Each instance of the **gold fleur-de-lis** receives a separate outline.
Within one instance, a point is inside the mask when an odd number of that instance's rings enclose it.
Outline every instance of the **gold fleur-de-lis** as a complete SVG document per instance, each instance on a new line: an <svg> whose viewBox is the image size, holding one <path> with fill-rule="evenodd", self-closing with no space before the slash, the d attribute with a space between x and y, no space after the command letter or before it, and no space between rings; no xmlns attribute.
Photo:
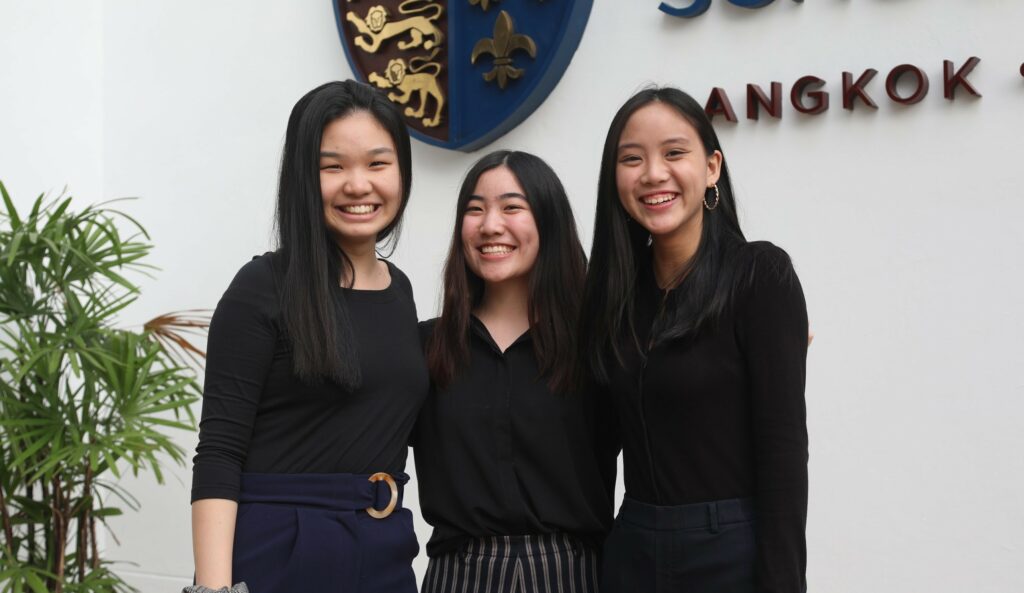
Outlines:
<svg viewBox="0 0 1024 593"><path fill-rule="evenodd" d="M511 54L517 50L526 51L531 58L535 58L537 50L534 40L526 35L515 33L512 19L508 12L502 10L495 23L494 30L494 37L481 39L474 47L471 57L471 63L475 63L479 56L486 54L494 55L493 68L488 72L483 74L484 81L490 82L496 79L500 88L505 89L509 79L519 79L525 70L512 66Z"/></svg>

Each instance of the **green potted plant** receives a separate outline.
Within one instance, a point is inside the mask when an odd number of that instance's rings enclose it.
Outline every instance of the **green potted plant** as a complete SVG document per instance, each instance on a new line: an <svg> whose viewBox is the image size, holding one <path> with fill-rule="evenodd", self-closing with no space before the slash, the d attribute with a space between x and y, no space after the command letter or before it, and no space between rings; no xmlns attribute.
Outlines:
<svg viewBox="0 0 1024 593"><path fill-rule="evenodd" d="M197 313L163 315L135 330L117 327L117 315L138 298L139 287L130 277L153 269L143 262L152 247L145 229L132 218L106 204L74 210L71 197L37 198L28 213L19 213L1 182L4 211L0 211L0 500L0 590L44 592L128 591L132 589L110 569L110 562L101 557L96 533L107 518L137 504L117 482L123 471L151 472L162 482L161 466L169 460L183 464L186 454L166 433L171 429L196 430L191 406L200 396L194 361L203 354L188 341L189 332L205 332L209 318Z"/></svg>

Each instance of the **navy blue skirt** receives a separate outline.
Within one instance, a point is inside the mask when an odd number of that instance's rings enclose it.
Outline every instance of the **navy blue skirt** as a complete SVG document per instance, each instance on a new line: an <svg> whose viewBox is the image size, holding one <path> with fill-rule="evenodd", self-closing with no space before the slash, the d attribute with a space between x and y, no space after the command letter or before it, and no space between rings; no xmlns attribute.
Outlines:
<svg viewBox="0 0 1024 593"><path fill-rule="evenodd" d="M603 558L601 588L602 593L754 593L756 589L755 572L756 549L753 505L751 499L733 499L676 506L654 506L626 498L605 545Z"/></svg>
<svg viewBox="0 0 1024 593"><path fill-rule="evenodd" d="M417 589L412 563L419 550L414 531L412 513L401 506L402 487L410 479L404 473L393 476L399 491L397 505L390 515L381 519L370 517L365 508L384 509L392 499L390 488L385 481L370 482L367 475L341 474L261 474L243 473L241 480L241 490L235 532L233 558L233 581L245 581L251 593L279 593L303 591L361 593L415 593Z"/></svg>

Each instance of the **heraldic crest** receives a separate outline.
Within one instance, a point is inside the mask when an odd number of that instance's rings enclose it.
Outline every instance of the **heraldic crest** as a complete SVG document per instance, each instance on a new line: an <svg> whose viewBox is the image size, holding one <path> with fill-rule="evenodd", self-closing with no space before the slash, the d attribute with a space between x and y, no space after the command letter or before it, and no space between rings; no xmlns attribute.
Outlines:
<svg viewBox="0 0 1024 593"><path fill-rule="evenodd" d="M577 48L590 13L593 0L332 0L345 54L356 76L382 90L402 111L413 135L424 142L447 148L469 151L485 146L516 126L541 104L560 79Z"/></svg>

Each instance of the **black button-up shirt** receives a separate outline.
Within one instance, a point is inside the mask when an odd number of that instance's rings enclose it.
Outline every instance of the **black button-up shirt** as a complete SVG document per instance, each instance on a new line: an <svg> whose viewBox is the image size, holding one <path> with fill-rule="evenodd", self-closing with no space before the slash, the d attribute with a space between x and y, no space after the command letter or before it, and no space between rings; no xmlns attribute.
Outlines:
<svg viewBox="0 0 1024 593"><path fill-rule="evenodd" d="M616 456L599 443L600 400L592 391L572 394L552 393L539 372L529 331L502 352L479 319L473 318L469 344L470 363L445 390L432 389L417 421L413 443L423 518L435 528L426 550L433 557L452 551L471 538L499 535L540 534L566 532L598 546L611 525ZM433 329L433 320L421 324L421 331L428 335Z"/></svg>

